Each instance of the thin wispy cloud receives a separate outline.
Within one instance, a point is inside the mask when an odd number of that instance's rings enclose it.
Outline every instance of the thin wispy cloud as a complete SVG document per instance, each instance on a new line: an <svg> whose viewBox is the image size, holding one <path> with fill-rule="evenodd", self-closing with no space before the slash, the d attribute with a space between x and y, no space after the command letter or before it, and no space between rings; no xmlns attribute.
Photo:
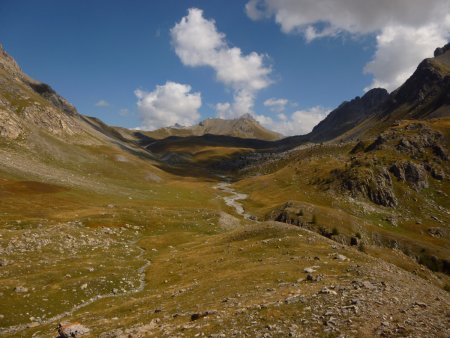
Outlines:
<svg viewBox="0 0 450 338"><path fill-rule="evenodd" d="M125 117L130 115L130 113L128 109L126 108L122 108L124 109L120 109L119 114L120 116Z"/></svg>
<svg viewBox="0 0 450 338"><path fill-rule="evenodd" d="M103 100L100 100L95 103L95 107L101 107L99 108L108 107L110 106L109 102L106 102L108 101L101 99Z"/></svg>
<svg viewBox="0 0 450 338"><path fill-rule="evenodd" d="M264 101L264 106L268 107L272 112L282 113L285 110L286 106L289 102L287 99L278 98L280 99L272 98L271 98Z"/></svg>

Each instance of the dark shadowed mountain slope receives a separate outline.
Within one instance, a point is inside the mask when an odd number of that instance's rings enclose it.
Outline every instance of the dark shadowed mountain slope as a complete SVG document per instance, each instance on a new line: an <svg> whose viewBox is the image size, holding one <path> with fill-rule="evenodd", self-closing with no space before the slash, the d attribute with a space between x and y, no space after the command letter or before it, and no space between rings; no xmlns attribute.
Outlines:
<svg viewBox="0 0 450 338"><path fill-rule="evenodd" d="M357 97L351 101L342 103L339 107L334 110L322 121L315 127L309 135L309 139L313 142L330 140L338 136L351 129L366 118L379 110L389 97L388 92L384 89L380 88L376 88L369 91L362 97Z"/></svg>
<svg viewBox="0 0 450 338"><path fill-rule="evenodd" d="M437 48L433 58L423 60L410 78L401 86L390 94L385 89L377 88L371 90L361 97L357 97L349 102L345 102L335 109L306 136L307 141L318 142L327 141L337 138L347 139L379 133L390 126L396 121L404 119L426 119L450 115L450 43L441 48Z"/></svg>
<svg viewBox="0 0 450 338"><path fill-rule="evenodd" d="M407 118L420 119L446 116L450 115L450 43L443 47L436 49L434 58L426 59L420 63L417 69L414 73L404 84L391 94L390 106L383 112L382 117L391 114L396 118Z"/></svg>
<svg viewBox="0 0 450 338"><path fill-rule="evenodd" d="M404 84L390 94L389 97L382 106L351 130L340 137L343 139L349 139L357 137L369 136L373 136L391 126L401 120L410 119L426 119L450 116L450 43L445 46L436 50L434 57L422 61L413 74Z"/></svg>

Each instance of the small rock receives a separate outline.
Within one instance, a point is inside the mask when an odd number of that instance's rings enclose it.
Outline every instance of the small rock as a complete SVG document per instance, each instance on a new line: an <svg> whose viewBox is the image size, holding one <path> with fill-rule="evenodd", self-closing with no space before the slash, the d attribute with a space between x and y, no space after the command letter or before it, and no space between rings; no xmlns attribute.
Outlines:
<svg viewBox="0 0 450 338"><path fill-rule="evenodd" d="M427 306L427 304L422 302L417 302L417 301L413 304L416 306L423 307L421 308L426 308Z"/></svg>
<svg viewBox="0 0 450 338"><path fill-rule="evenodd" d="M286 304L291 304L299 302L303 302L304 301L304 297L300 295L295 295L293 296L287 297L284 302Z"/></svg>
<svg viewBox="0 0 450 338"><path fill-rule="evenodd" d="M335 259L340 261L344 261L349 260L347 257L341 254L336 254L334 258Z"/></svg>
<svg viewBox="0 0 450 338"><path fill-rule="evenodd" d="M83 290L87 289L88 285L89 284L85 283L81 285L80 288L82 290Z"/></svg>
<svg viewBox="0 0 450 338"><path fill-rule="evenodd" d="M319 294L324 294L337 295L337 292L326 287L322 288L319 292Z"/></svg>
<svg viewBox="0 0 450 338"><path fill-rule="evenodd" d="M376 286L374 285L369 281L363 281L362 284L362 286L368 289L376 289Z"/></svg>
<svg viewBox="0 0 450 338"><path fill-rule="evenodd" d="M28 288L21 286L16 286L14 289L15 292L18 293L26 293L28 292Z"/></svg>
<svg viewBox="0 0 450 338"><path fill-rule="evenodd" d="M57 328L59 334L59 338L68 338L80 336L89 333L90 330L86 327L82 325L79 323L59 323Z"/></svg>
<svg viewBox="0 0 450 338"><path fill-rule="evenodd" d="M218 311L212 310L208 310L210 311L205 311L201 313L193 313L191 316L191 321L194 321L207 316L213 314L214 314Z"/></svg>

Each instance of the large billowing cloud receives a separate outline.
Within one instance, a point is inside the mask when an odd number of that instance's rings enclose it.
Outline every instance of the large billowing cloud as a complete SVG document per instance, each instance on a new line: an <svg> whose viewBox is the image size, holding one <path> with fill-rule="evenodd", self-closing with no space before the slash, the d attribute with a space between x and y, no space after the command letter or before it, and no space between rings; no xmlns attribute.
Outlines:
<svg viewBox="0 0 450 338"><path fill-rule="evenodd" d="M271 84L269 77L271 68L264 63L264 56L254 52L244 55L240 48L228 46L225 35L217 30L214 20L208 20L203 17L203 11L192 7L185 16L171 30L171 38L176 53L184 65L193 67L204 66L211 67L215 72L217 80L234 91L234 103L219 103L216 107L219 116L226 118L236 117L246 113L251 113L254 103L256 93Z"/></svg>
<svg viewBox="0 0 450 338"><path fill-rule="evenodd" d="M138 89L134 92L138 99L137 105L141 116L142 124L141 128L147 130L153 130L161 127L170 126L177 124L186 125L191 125L198 121L200 115L198 111L202 104L200 93L191 93L191 86L185 84L181 84L173 82L166 82L165 84L156 86L155 90L151 92L147 92Z"/></svg>
<svg viewBox="0 0 450 338"><path fill-rule="evenodd" d="M445 43L450 35L450 0L323 0L319 1L303 0L250 0L246 6L246 11L249 17L255 20L273 17L284 33L298 33L303 35L307 41L327 37L333 37L345 34L357 35L376 34L377 49L373 59L365 66L365 72L373 74L374 80L370 87L382 86L389 90L395 89L399 85L412 73L417 65L423 58L432 56L434 49Z"/></svg>

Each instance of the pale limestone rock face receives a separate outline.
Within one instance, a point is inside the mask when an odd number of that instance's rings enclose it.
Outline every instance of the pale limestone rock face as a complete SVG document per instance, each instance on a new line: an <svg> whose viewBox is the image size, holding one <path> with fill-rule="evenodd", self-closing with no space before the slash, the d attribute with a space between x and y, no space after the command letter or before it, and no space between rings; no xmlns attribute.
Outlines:
<svg viewBox="0 0 450 338"><path fill-rule="evenodd" d="M41 130L60 137L82 134L84 131L80 123L80 116L75 108L46 84L34 80L24 74L13 58L6 53L0 44L0 138L11 140L16 140L27 135L32 133L32 130Z"/></svg>
<svg viewBox="0 0 450 338"><path fill-rule="evenodd" d="M2 109L0 109L0 137L8 139L13 140L17 139L23 133L23 129L15 120L11 119L9 113Z"/></svg>

